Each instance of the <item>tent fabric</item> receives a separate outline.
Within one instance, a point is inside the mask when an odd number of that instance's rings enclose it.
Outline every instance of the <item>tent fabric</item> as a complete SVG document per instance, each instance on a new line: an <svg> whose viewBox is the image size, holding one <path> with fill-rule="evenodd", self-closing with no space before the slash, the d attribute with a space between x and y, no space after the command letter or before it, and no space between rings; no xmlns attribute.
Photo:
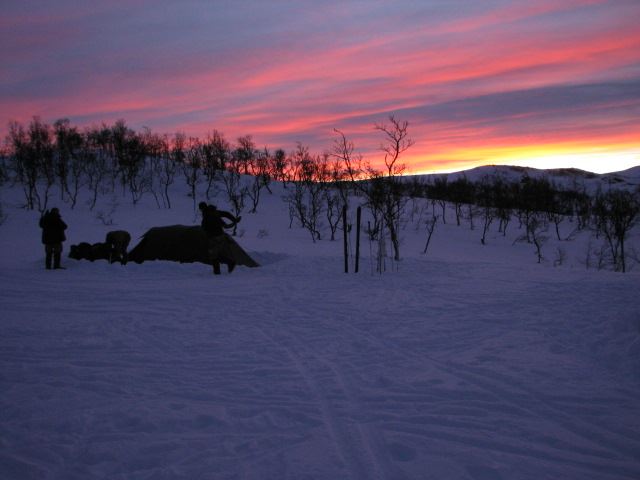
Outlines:
<svg viewBox="0 0 640 480"><path fill-rule="evenodd" d="M184 263L200 262L211 265L210 244L209 239L204 230L199 226L171 225L173 226L155 227L150 229L143 235L141 240L129 253L129 260L139 263L151 260L166 260ZM224 235L223 249L225 258L220 258L221 262L232 261L237 265L242 265L250 267L256 267L260 265L248 255L232 237Z"/></svg>

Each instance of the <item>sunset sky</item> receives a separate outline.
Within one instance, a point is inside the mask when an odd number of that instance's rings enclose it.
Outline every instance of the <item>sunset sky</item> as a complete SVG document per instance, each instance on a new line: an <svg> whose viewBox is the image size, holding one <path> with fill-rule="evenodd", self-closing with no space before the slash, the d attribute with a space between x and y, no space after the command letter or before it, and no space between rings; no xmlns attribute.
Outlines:
<svg viewBox="0 0 640 480"><path fill-rule="evenodd" d="M34 114L49 122L66 116L76 125L87 126L123 119L136 130L146 126L159 133L183 132L200 138L216 128L232 141L240 135L252 135L257 145L292 150L299 141L318 153L331 148L337 127L356 143L356 149L376 164L382 157L378 150L382 138L373 125L385 122L391 114L410 123L409 132L415 144L403 159L411 173L458 170L486 164L514 164L547 168L574 167L597 172L620 171L640 163L640 0L428 0L384 1L312 0L290 1L253 0L213 1L168 0L36 1L3 1L0 28L0 134L5 137L9 120L27 123Z"/></svg>

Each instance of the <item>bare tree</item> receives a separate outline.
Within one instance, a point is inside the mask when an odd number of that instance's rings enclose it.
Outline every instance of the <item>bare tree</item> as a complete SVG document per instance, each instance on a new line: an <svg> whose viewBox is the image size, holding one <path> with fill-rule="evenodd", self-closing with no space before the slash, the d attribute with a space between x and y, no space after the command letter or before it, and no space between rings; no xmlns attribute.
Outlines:
<svg viewBox="0 0 640 480"><path fill-rule="evenodd" d="M362 184L358 183L360 178L363 174L362 156L354 153L355 149L353 142L348 141L344 133L337 129L333 129L339 137L334 142L330 155L332 161L329 165L329 175L332 188L327 191L326 196L326 212L331 232L331 239L334 240L337 229L341 223L340 218L343 208L349 208L351 195L358 191L363 192Z"/></svg>
<svg viewBox="0 0 640 480"><path fill-rule="evenodd" d="M342 179L348 179L353 185L358 185L357 181L363 176L365 169L363 163L363 159L362 155L355 153L355 144L347 139L343 132L337 129L334 129L339 138L334 140L332 155L338 162L338 176Z"/></svg>
<svg viewBox="0 0 640 480"><path fill-rule="evenodd" d="M557 241L565 240L561 237L560 230L560 225L567 217L571 215L571 206L569 202L569 197L563 190L553 183L551 183L551 188L548 194L548 204L546 209L547 218L549 222L554 224Z"/></svg>
<svg viewBox="0 0 640 480"><path fill-rule="evenodd" d="M55 181L54 152L53 137L51 127L47 124L41 121L38 117L34 117L30 123L26 132L21 124L14 122L10 123L7 141L10 148L13 160L13 169L24 190L26 201L26 209L37 209L42 212L46 210L51 188Z"/></svg>
<svg viewBox="0 0 640 480"><path fill-rule="evenodd" d="M431 218L427 220L426 224L427 228L427 239L424 250L423 249L423 254L426 254L433 234L438 220L437 216L432 216Z"/></svg>
<svg viewBox="0 0 640 480"><path fill-rule="evenodd" d="M637 191L633 192L617 189L612 189L605 193L600 193L595 197L593 208L594 221L597 231L603 235L608 246L614 267L616 271L627 272L625 245L630 230L638 223L640 216L640 195Z"/></svg>
<svg viewBox="0 0 640 480"><path fill-rule="evenodd" d="M81 188L87 185L87 181L86 172L90 162L94 161L94 156L91 151L86 145L86 139L82 138L83 146L73 157L69 169L68 190L67 192L71 200L71 209L75 207Z"/></svg>
<svg viewBox="0 0 640 480"><path fill-rule="evenodd" d="M438 205L441 209L441 215L443 224L446 224L446 213L447 201L450 195L449 191L448 178L445 174L434 178L432 183L426 187L428 196L431 201L433 206Z"/></svg>
<svg viewBox="0 0 640 480"><path fill-rule="evenodd" d="M397 121L393 115L389 117L390 125L381 124L376 125L376 129L384 133L385 139L379 148L384 152L384 161L387 168L388 177L383 184L383 188L379 191L383 217L385 222L385 226L388 231L394 252L394 261L400 261L400 223L407 200L404 191L403 185L396 179L396 175L401 175L405 168L404 164L397 163L401 155L415 143L408 136L408 121ZM380 183L377 179L378 172L369 167L369 175L380 188Z"/></svg>
<svg viewBox="0 0 640 480"><path fill-rule="evenodd" d="M107 180L109 168L109 162L111 161L104 137L103 131L97 128L93 128L85 132L85 148L83 149L84 163L84 172L86 176L87 185L92 194L91 198L88 203L91 211L95 208L99 194L103 191L104 185Z"/></svg>
<svg viewBox="0 0 640 480"><path fill-rule="evenodd" d="M230 146L221 132L215 130L209 134L206 140L203 144L203 165L205 177L207 181L207 187L205 193L207 200L211 197L212 193L218 173L224 170L230 154Z"/></svg>
<svg viewBox="0 0 640 480"><path fill-rule="evenodd" d="M271 155L268 149L265 146L264 150L256 154L253 162L250 167L250 173L252 176L252 180L248 190L248 195L252 201L252 206L251 213L256 213L260 198L261 191L265 188L270 192L269 186L271 182L270 167L270 160Z"/></svg>
<svg viewBox="0 0 640 480"><path fill-rule="evenodd" d="M321 225L320 217L324 209L322 201L325 187L322 181L327 179L328 172L327 167L328 156L316 157L310 154L308 147L299 143L296 150L291 157L293 191L284 198L289 203L292 214L299 220L301 226L309 231L314 243L322 238L320 231Z"/></svg>
<svg viewBox="0 0 640 480"><path fill-rule="evenodd" d="M250 134L237 139L237 145L234 151L235 163L239 173L246 175L250 174L250 169L255 159L255 144Z"/></svg>
<svg viewBox="0 0 640 480"><path fill-rule="evenodd" d="M288 177L287 173L287 169L289 165L286 153L283 149L277 149L272 156L269 157L269 172L271 177L276 181L281 181L286 189Z"/></svg>
<svg viewBox="0 0 640 480"><path fill-rule="evenodd" d="M475 185L464 176L449 183L447 189L449 193L448 197L453 205L456 218L456 224L460 227L463 216L463 205L473 203L474 199L474 189Z"/></svg>
<svg viewBox="0 0 640 480"><path fill-rule="evenodd" d="M141 140L135 132L127 126L125 121L120 118L111 128L111 140L113 148L114 159L114 178L119 176L124 195L127 186L130 186L131 177L135 175L140 167L140 163L144 161L144 149Z"/></svg>
<svg viewBox="0 0 640 480"><path fill-rule="evenodd" d="M481 179L476 198L482 213L483 223L483 233L481 239L481 244L486 245L486 236L489 228L495 217L494 199L493 197L494 189L490 178L486 176Z"/></svg>
<svg viewBox="0 0 640 480"><path fill-rule="evenodd" d="M398 165L397 162L403 152L410 148L415 143L408 136L408 129L409 123L406 121L399 121L392 114L389 118L389 124L376 124L374 128L384 133L385 139L379 148L384 152L384 162L387 168L387 172L389 177L401 174L405 170L405 165Z"/></svg>
<svg viewBox="0 0 640 480"><path fill-rule="evenodd" d="M335 186L331 185L325 189L324 195L325 199L325 211L331 235L331 241L335 241L335 235L341 222L341 214L344 203L339 190Z"/></svg>
<svg viewBox="0 0 640 480"><path fill-rule="evenodd" d="M379 124L374 127L385 135L379 149L384 153L384 160L387 170L387 177L368 163L362 163L362 157L354 154L354 144L346 139L345 135L339 130L334 130L340 137L334 142L333 155L342 161L347 175L356 189L365 196L367 205L374 217L379 214L384 222L384 228L389 234L396 261L400 260L400 225L407 199L404 193L404 186L397 180L396 175L404 172L404 165L397 163L403 153L414 144L408 137L408 122L401 122L390 116L390 124ZM359 180L363 175L368 180Z"/></svg>
<svg viewBox="0 0 640 480"><path fill-rule="evenodd" d="M548 236L543 234L548 230L548 224L544 215L542 212L531 211L526 217L527 224L526 226L526 233L516 239L516 242L523 242L532 243L535 247L535 251L538 263L542 263L543 257L542 248L548 239Z"/></svg>
<svg viewBox="0 0 640 480"><path fill-rule="evenodd" d="M506 236L507 228L510 222L514 203L510 190L509 185L499 178L498 181L494 182L494 190L493 197L497 217L500 223L499 224L498 231L502 233L504 238Z"/></svg>
<svg viewBox="0 0 640 480"><path fill-rule="evenodd" d="M70 123L68 119L60 119L54 122L53 128L55 140L54 149L54 157L55 171L60 183L60 190L61 200L64 201L64 196L68 189L67 183L68 167L72 153L77 147L74 143L79 136L76 129L70 127Z"/></svg>
<svg viewBox="0 0 640 480"><path fill-rule="evenodd" d="M402 184L394 177L386 177L376 174L378 173L370 169L367 184L367 199L366 204L370 209L373 215L380 214L383 221L383 227L388 233L394 255L394 261L400 261L400 224L408 198L404 194L404 190Z"/></svg>
<svg viewBox="0 0 640 480"><path fill-rule="evenodd" d="M174 183L175 177L185 161L186 137L182 132L176 132L171 142L166 138L163 146L162 169L160 180L163 186L164 196L168 208L171 209L171 201L169 195L169 187Z"/></svg>
<svg viewBox="0 0 640 480"><path fill-rule="evenodd" d="M33 164L29 155L28 138L24 128L19 122L9 122L9 131L5 141L8 146L11 160L10 165L16 180L22 187L25 196L26 204L26 208L33 209L35 200L34 190L35 190L38 177L37 175L38 171Z"/></svg>
<svg viewBox="0 0 640 480"><path fill-rule="evenodd" d="M166 136L163 137L150 131L148 128L144 128L141 138L144 144L147 157L145 167L148 173L149 179L149 186L148 190L153 196L158 208L167 207L167 202L164 196L163 185L161 180L163 171L163 156L168 154L168 142Z"/></svg>
<svg viewBox="0 0 640 480"><path fill-rule="evenodd" d="M244 209L247 193L247 188L243 184L240 169L244 167L244 160L237 155L237 150L234 150L227 163L227 167L222 173L221 179L228 202L232 209L234 216L239 217ZM237 232L237 224L235 224L232 234L235 236Z"/></svg>
<svg viewBox="0 0 640 480"><path fill-rule="evenodd" d="M197 138L193 137L189 137L185 144L184 161L181 166L186 182L189 188L189 195L192 199L194 213L196 212L197 198L197 187L200 181L201 176L202 156L201 141Z"/></svg>

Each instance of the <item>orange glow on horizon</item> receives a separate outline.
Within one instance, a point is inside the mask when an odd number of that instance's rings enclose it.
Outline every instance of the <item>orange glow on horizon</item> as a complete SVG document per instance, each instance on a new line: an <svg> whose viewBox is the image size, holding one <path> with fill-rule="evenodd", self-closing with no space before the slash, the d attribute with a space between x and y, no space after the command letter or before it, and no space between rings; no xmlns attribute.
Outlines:
<svg viewBox="0 0 640 480"><path fill-rule="evenodd" d="M404 162L407 166L407 174L448 173L488 165L504 165L523 166L541 169L574 168L600 174L620 171L640 165L640 143L635 136L635 141L622 141L612 144L604 145L600 143L587 141L543 144L468 147L454 150L441 151L436 154L416 153L406 156Z"/></svg>
<svg viewBox="0 0 640 480"><path fill-rule="evenodd" d="M382 139L373 126L385 122L390 115L409 122L409 135L416 143L403 159L408 172L459 170L481 165L510 163L580 168L597 172L627 168L640 162L640 31L637 27L640 3L593 0L484 2L450 5L446 2L406 2L391 6L381 2L326 2L316 8L289 7L281 10L267 2L251 2L228 9L204 3L188 10L173 2L158 1L150 22L147 1L127 2L127 22L111 21L122 16L122 4L106 0L98 6L42 5L37 12L17 2L2 13L0 35L6 45L0 77L0 139L6 135L11 119L27 124L34 115L49 123L65 117L80 128L123 120L136 131L148 126L153 132L170 135L178 131L202 139L215 128L231 142L250 134L259 148L293 150L298 141L318 154L331 149L338 128L373 165L382 163L378 148ZM171 17L174 28L159 31L158 26Z"/></svg>

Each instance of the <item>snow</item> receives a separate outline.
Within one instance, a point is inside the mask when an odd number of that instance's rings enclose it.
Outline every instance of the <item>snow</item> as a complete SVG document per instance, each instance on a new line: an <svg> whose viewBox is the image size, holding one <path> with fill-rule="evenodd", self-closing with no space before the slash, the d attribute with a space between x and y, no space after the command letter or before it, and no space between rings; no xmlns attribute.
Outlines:
<svg viewBox="0 0 640 480"><path fill-rule="evenodd" d="M633 190L640 186L640 166L633 167L623 171L604 174L598 174L573 168L549 169L538 169L530 167L507 165L489 165L443 175L439 174L416 175L418 176L406 175L407 180L416 177L425 182L433 182L436 178L446 177L450 182L462 178L475 182L481 181L485 177L498 177L505 181L512 182L519 182L525 176L532 178L545 178L560 186L570 189L583 189L593 194L600 188L605 191L611 186Z"/></svg>
<svg viewBox="0 0 640 480"><path fill-rule="evenodd" d="M4 184L0 198L6 218L0 229L0 478L5 479L555 479L640 479L640 312L637 298L640 281L638 267L626 274L584 268L586 233L567 243L550 240L544 245L547 261L537 265L532 245L513 242L520 233L514 225L506 239L493 228L486 246L480 244L481 231L455 225L452 214L447 224L438 223L426 256L424 227L409 223L403 231L402 261L389 263L383 276L372 272L369 244L364 241L360 273L343 273L342 241L312 243L309 233L290 224L278 186L273 195L265 195L256 214L243 213L238 241L262 266L256 269L239 267L230 275L213 276L209 265L162 262L123 265L63 259L64 271L45 271L37 214L20 208L21 191ZM75 210L56 202L69 226L64 255L72 243L102 241L107 230L127 229L136 241L150 226L199 223L185 189L175 188L173 209L158 209L149 197L133 208L125 197L105 198L93 213L82 202ZM560 246L569 254L562 266L553 267L553 251ZM101 208L114 223L106 226L96 217ZM628 242L638 246L637 230Z"/></svg>

